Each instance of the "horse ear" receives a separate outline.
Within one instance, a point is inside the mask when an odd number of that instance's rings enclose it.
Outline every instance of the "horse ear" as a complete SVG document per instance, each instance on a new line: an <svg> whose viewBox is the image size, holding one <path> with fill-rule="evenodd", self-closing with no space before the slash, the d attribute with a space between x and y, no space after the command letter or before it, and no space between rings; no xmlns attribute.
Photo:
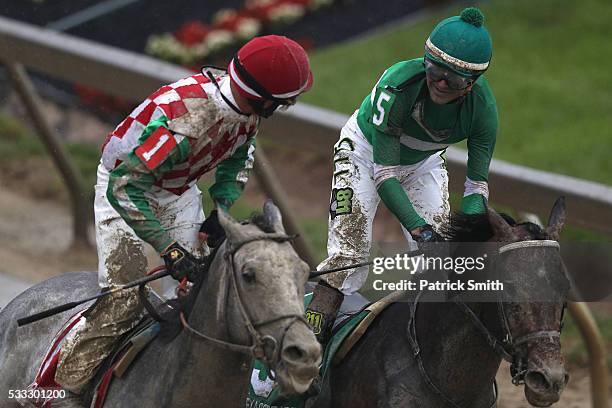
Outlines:
<svg viewBox="0 0 612 408"><path fill-rule="evenodd" d="M264 205L263 209L264 213L264 216L269 223L273 228L276 233L280 233L284 234L285 230L283 225L281 213L278 207L274 204L272 200L267 200Z"/></svg>
<svg viewBox="0 0 612 408"><path fill-rule="evenodd" d="M565 223L566 219L566 212L565 197L561 195L555 202L551 211L548 221L546 232L549 237L554 240L558 240L562 229Z"/></svg>
<svg viewBox="0 0 612 408"><path fill-rule="evenodd" d="M514 242L518 240L511 227L504 218L499 215L493 208L487 205L486 207L488 219L491 226L493 230L494 234L493 240L501 242Z"/></svg>
<svg viewBox="0 0 612 408"><path fill-rule="evenodd" d="M236 242L246 238L242 225L238 222L230 215L223 209L219 208L218 213L219 222L225 231L227 237L230 242Z"/></svg>

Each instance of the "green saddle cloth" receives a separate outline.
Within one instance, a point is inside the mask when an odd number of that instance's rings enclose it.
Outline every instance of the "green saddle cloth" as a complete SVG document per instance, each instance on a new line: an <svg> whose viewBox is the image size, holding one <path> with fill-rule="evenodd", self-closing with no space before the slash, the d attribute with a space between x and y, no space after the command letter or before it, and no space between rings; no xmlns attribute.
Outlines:
<svg viewBox="0 0 612 408"><path fill-rule="evenodd" d="M269 376L268 368L259 360L255 360L251 376L251 380L247 399L246 408L303 408L305 404L307 397L302 395L286 396L281 396L280 391L276 383ZM324 352L320 369L321 377L323 380L335 354L347 337L359 322L368 315L369 311L364 310L349 318L333 336L328 343ZM305 308L309 305L312 297L312 293L305 295Z"/></svg>

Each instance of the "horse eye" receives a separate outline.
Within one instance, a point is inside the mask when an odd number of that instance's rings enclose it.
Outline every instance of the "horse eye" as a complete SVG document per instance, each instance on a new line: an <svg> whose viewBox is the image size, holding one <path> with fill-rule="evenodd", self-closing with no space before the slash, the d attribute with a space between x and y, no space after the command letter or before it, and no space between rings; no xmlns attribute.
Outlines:
<svg viewBox="0 0 612 408"><path fill-rule="evenodd" d="M252 268L247 268L242 272L242 276L244 280L248 283L251 283L255 281L255 270Z"/></svg>

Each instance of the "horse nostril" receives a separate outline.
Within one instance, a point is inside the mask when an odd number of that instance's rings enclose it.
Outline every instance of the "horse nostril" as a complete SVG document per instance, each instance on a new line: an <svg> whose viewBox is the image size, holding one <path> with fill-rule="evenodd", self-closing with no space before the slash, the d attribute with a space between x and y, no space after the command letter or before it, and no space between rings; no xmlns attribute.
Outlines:
<svg viewBox="0 0 612 408"><path fill-rule="evenodd" d="M535 371L529 371L525 376L525 382L530 389L537 391L547 391L551 389L552 385L550 381L547 376L542 373Z"/></svg>
<svg viewBox="0 0 612 408"><path fill-rule="evenodd" d="M306 356L306 352L302 349L296 346L291 346L283 349L282 354L283 358L289 361L300 361L304 360Z"/></svg>
<svg viewBox="0 0 612 408"><path fill-rule="evenodd" d="M564 386L568 384L566 383L568 383L570 378L569 374L565 373L564 376Z"/></svg>

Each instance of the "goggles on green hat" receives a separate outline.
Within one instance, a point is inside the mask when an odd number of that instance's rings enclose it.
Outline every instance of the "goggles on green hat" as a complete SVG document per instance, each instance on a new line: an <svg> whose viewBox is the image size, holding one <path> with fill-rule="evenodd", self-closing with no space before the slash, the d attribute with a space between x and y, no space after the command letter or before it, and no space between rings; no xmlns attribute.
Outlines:
<svg viewBox="0 0 612 408"><path fill-rule="evenodd" d="M462 11L461 15L448 18L440 22L434 29L425 43L425 57L438 64L446 67L460 75L467 77L478 76L488 69L492 54L492 43L490 35L484 25L484 16L478 8L470 7Z"/></svg>
<svg viewBox="0 0 612 408"><path fill-rule="evenodd" d="M425 70L427 78L433 82L437 82L441 80L445 80L449 88L453 90L462 90L466 89L470 86L477 80L477 76L472 76L468 77L463 75L458 74L445 66L440 65L434 61L430 60L429 58L425 58L424 61Z"/></svg>

